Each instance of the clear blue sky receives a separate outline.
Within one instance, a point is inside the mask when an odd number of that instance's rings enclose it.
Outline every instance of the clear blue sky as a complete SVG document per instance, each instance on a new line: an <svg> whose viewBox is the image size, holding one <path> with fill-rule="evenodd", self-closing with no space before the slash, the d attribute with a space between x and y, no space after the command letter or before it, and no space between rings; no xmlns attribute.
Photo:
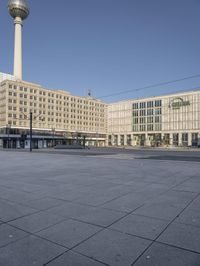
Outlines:
<svg viewBox="0 0 200 266"><path fill-rule="evenodd" d="M88 89L92 90L93 95L97 97L125 90L135 89L139 87L192 75L200 73L200 0L56 0L29 0L31 12L29 18L25 21L23 31L24 57L23 70L23 79L38 83L48 88L69 90L76 95L85 95ZM12 73L13 55L13 25L11 17L7 14L7 0L1 0L0 5L0 72ZM107 101L113 101L131 98L168 93L200 86L200 78L140 92L135 92L105 99Z"/></svg>

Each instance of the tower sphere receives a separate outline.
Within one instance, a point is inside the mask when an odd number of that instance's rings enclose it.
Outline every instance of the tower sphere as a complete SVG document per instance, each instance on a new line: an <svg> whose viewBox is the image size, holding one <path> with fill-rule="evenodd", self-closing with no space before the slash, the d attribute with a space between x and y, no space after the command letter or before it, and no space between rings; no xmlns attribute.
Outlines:
<svg viewBox="0 0 200 266"><path fill-rule="evenodd" d="M8 4L8 8L10 15L14 18L19 17L23 20L27 18L29 14L29 8L28 4L26 0L9 0Z"/></svg>

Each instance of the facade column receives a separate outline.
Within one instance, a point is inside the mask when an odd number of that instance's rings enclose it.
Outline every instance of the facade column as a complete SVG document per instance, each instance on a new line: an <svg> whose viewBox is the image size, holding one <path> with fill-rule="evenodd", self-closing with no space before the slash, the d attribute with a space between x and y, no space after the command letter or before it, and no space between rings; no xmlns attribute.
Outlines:
<svg viewBox="0 0 200 266"><path fill-rule="evenodd" d="M109 140L108 142L109 135L107 135L105 141L105 145L107 148L108 144ZM112 140L111 138L111 142L112 144Z"/></svg>
<svg viewBox="0 0 200 266"><path fill-rule="evenodd" d="M125 133L124 138L124 146L127 146L127 135Z"/></svg>
<svg viewBox="0 0 200 266"><path fill-rule="evenodd" d="M197 145L200 145L200 133L199 131L198 136Z"/></svg>
<svg viewBox="0 0 200 266"><path fill-rule="evenodd" d="M131 135L131 146L136 146L136 142L135 137L134 135Z"/></svg>
<svg viewBox="0 0 200 266"><path fill-rule="evenodd" d="M15 35L14 52L14 76L18 79L22 80L22 25L23 27L22 19L20 17L16 17L14 21L15 29Z"/></svg>
<svg viewBox="0 0 200 266"><path fill-rule="evenodd" d="M168 134L170 135L169 138L169 144L172 145L173 145L173 134L172 133Z"/></svg>
<svg viewBox="0 0 200 266"><path fill-rule="evenodd" d="M145 146L150 146L150 143L148 133L145 133Z"/></svg>
<svg viewBox="0 0 200 266"><path fill-rule="evenodd" d="M161 141L162 147L164 144L164 135L166 134L162 133L161 134Z"/></svg>
<svg viewBox="0 0 200 266"><path fill-rule="evenodd" d="M117 144L117 146L121 146L120 135L118 135Z"/></svg>
<svg viewBox="0 0 200 266"><path fill-rule="evenodd" d="M178 133L178 146L182 146L183 145L182 140L182 133Z"/></svg>
<svg viewBox="0 0 200 266"><path fill-rule="evenodd" d="M192 135L189 131L188 134L188 146L192 146Z"/></svg>

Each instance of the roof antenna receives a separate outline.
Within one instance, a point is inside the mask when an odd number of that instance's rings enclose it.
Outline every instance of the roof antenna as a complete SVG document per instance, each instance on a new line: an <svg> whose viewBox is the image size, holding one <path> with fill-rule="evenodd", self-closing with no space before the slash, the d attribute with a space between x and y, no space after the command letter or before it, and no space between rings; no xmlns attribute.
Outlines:
<svg viewBox="0 0 200 266"><path fill-rule="evenodd" d="M88 96L91 97L91 93L92 95L90 88L88 91Z"/></svg>

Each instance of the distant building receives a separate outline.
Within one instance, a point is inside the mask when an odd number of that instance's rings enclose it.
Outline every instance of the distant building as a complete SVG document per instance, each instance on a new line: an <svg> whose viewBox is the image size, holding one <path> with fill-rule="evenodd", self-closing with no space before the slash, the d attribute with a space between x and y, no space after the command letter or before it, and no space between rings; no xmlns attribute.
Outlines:
<svg viewBox="0 0 200 266"><path fill-rule="evenodd" d="M15 81L17 79L12 75L0 72L0 83L5 80L11 80Z"/></svg>
<svg viewBox="0 0 200 266"><path fill-rule="evenodd" d="M29 117L31 111L33 115L33 148L47 147L51 147L57 144L68 144L80 142L85 139L87 145L100 146L105 146L106 142L107 122L107 105L101 101L88 96L84 97L73 96L69 92L57 90L52 90L46 89L39 85L23 81L5 80L0 83L0 145L4 147L20 148L28 148L30 145L30 141L29 132L30 124Z"/></svg>
<svg viewBox="0 0 200 266"><path fill-rule="evenodd" d="M108 105L108 145L111 146L176 146L195 146L200 145L200 90L196 91L192 91L156 97L144 98L145 99L130 100L113 103Z"/></svg>
<svg viewBox="0 0 200 266"><path fill-rule="evenodd" d="M45 89L40 85L19 80L15 80L13 76L1 73L2 80L0 84L0 146L7 148L28 148L30 145L30 123L29 118L31 112L33 115L33 148L52 147L58 144L64 144L83 143L83 138L87 145L96 146L195 146L200 146L200 91L191 91L161 96L133 100L129 100L108 104L101 101L90 96L84 97L75 96L66 91Z"/></svg>

